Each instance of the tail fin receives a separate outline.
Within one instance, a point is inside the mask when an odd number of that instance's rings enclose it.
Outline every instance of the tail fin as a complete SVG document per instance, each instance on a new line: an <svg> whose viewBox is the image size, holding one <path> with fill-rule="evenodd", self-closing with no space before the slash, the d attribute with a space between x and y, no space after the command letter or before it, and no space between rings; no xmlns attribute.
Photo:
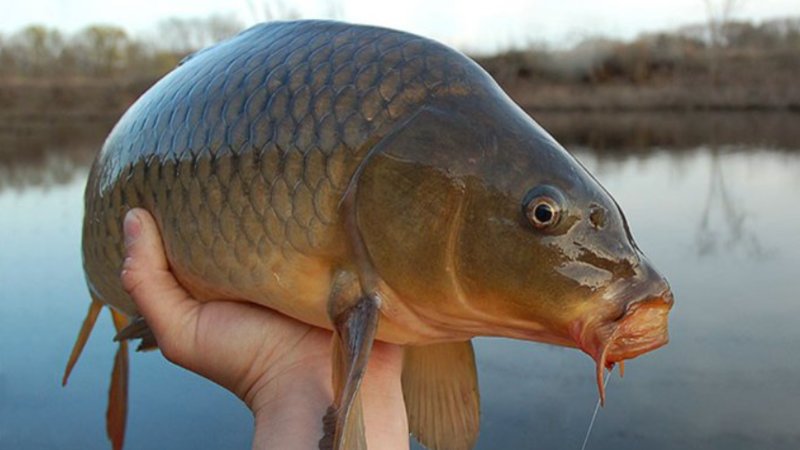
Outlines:
<svg viewBox="0 0 800 450"><path fill-rule="evenodd" d="M71 372L81 353L91 333L103 304L98 300L93 297L89 309L82 325L68 361L65 370L62 380L62 386L66 385Z"/></svg>
<svg viewBox="0 0 800 450"><path fill-rule="evenodd" d="M115 358L109 392L108 408L106 415L106 426L107 434L112 443L113 450L121 450L124 442L127 411L129 367L128 360L128 342L121 339ZM128 318L115 310L111 309L114 324L118 333L128 325Z"/></svg>

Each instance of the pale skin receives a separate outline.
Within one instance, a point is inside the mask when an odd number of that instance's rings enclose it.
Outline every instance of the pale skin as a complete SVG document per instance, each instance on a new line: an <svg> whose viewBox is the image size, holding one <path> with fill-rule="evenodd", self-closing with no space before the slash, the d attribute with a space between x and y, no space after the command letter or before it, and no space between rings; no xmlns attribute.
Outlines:
<svg viewBox="0 0 800 450"><path fill-rule="evenodd" d="M316 449L322 434L322 419L333 398L331 382L331 332L305 324L254 304L228 301L199 302L183 289L170 270L157 226L149 212L134 208L125 217L126 257L121 275L123 284L154 333L160 349L167 359L224 387L242 399L253 414L255 423L252 449ZM376 341L361 388L367 441L370 449L409 449L408 428L400 380L402 365L402 347Z"/></svg>

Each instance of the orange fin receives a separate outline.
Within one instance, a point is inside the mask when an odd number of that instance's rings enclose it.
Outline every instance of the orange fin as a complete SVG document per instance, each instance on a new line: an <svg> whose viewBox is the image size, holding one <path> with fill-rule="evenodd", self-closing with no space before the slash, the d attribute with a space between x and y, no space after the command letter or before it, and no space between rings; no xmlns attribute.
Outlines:
<svg viewBox="0 0 800 450"><path fill-rule="evenodd" d="M116 353L109 393L108 407L106 415L106 426L107 434L112 444L113 450L122 450L124 441L127 411L129 367L128 358L128 341L121 340ZM115 327L118 333L128 325L128 317L112 309L111 312Z"/></svg>
<svg viewBox="0 0 800 450"><path fill-rule="evenodd" d="M94 326L100 311L101 311L103 304L98 300L93 297L88 311L75 342L70 356L68 360L62 380L62 386L66 385L71 372L80 356Z"/></svg>
<svg viewBox="0 0 800 450"><path fill-rule="evenodd" d="M473 347L471 341L465 341L406 347L402 375L402 386L410 432L424 447L433 450L468 450L474 447L478 437L480 418L480 408L479 387Z"/></svg>
<svg viewBox="0 0 800 450"><path fill-rule="evenodd" d="M318 448L336 450L367 450L367 445L364 430L363 413L359 393L364 374L377 330L380 315L378 298L373 295L366 295L353 300L349 295L357 288L356 283L344 288L337 287L328 304L329 314L333 324L334 332L332 355L332 380L334 395L334 403L323 418L323 437L318 444ZM353 282L351 278L345 282Z"/></svg>
<svg viewBox="0 0 800 450"><path fill-rule="evenodd" d="M118 332L114 339L114 341L141 339L139 346L136 349L136 351L149 351L158 348L156 339L151 329L143 317L139 316L133 318L125 328Z"/></svg>

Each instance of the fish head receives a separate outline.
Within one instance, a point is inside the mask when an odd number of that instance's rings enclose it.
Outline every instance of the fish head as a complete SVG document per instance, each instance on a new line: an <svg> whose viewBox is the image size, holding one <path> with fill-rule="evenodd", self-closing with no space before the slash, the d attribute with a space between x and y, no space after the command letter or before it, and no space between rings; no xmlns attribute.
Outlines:
<svg viewBox="0 0 800 450"><path fill-rule="evenodd" d="M369 256L380 277L432 322L481 335L505 336L580 348L596 360L597 372L668 343L667 319L673 300L667 280L656 271L634 241L623 212L613 198L583 166L525 113L508 103L461 110L430 111L411 122L378 149L362 175L358 198L358 224Z"/></svg>
<svg viewBox="0 0 800 450"><path fill-rule="evenodd" d="M571 175L582 180L578 183L565 183L552 179L531 188L521 204L523 215L538 236L537 250L547 254L553 265L535 269L541 273L535 282L548 290L561 293L557 301L561 307L553 306L555 321L553 332L562 337L565 331L570 345L575 345L594 359L600 398L604 401L603 370L668 344L668 315L673 305L673 295L666 279L658 272L636 244L622 210L607 192L582 166Z"/></svg>
<svg viewBox="0 0 800 450"><path fill-rule="evenodd" d="M535 129L535 137L525 141L514 138L500 145L515 149L506 155L514 163L502 162L472 180L466 194L468 199L460 234L457 267L465 297L479 310L505 318L510 325L509 336L579 347L596 361L598 381L604 369L662 346L668 342L668 314L673 304L673 296L669 285L636 244L623 211L614 199L584 167L541 129Z"/></svg>

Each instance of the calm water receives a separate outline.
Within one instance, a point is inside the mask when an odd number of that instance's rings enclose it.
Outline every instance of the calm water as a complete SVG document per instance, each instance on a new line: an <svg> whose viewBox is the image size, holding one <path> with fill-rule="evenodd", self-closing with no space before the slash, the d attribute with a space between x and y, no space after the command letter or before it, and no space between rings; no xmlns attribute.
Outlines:
<svg viewBox="0 0 800 450"><path fill-rule="evenodd" d="M570 146L624 207L639 244L671 282L677 302L671 317L671 345L626 364L626 378L611 377L606 407L600 411L588 449L800 449L800 225L800 146L764 144L745 131L740 142L721 142L710 133L704 137L665 146L647 140L607 141L602 151L579 145L598 142L578 139ZM67 388L59 387L62 369L89 302L80 267L79 242L83 187L91 142L39 148L30 158L0 157L0 448L107 449L104 427L106 391L114 350L110 318L103 314ZM480 449L579 449L596 400L592 361L581 352L524 342L484 338L476 342L483 406L483 422L479 444ZM251 433L250 415L237 399L209 382L167 363L157 352L132 356L127 448L249 448Z"/></svg>

